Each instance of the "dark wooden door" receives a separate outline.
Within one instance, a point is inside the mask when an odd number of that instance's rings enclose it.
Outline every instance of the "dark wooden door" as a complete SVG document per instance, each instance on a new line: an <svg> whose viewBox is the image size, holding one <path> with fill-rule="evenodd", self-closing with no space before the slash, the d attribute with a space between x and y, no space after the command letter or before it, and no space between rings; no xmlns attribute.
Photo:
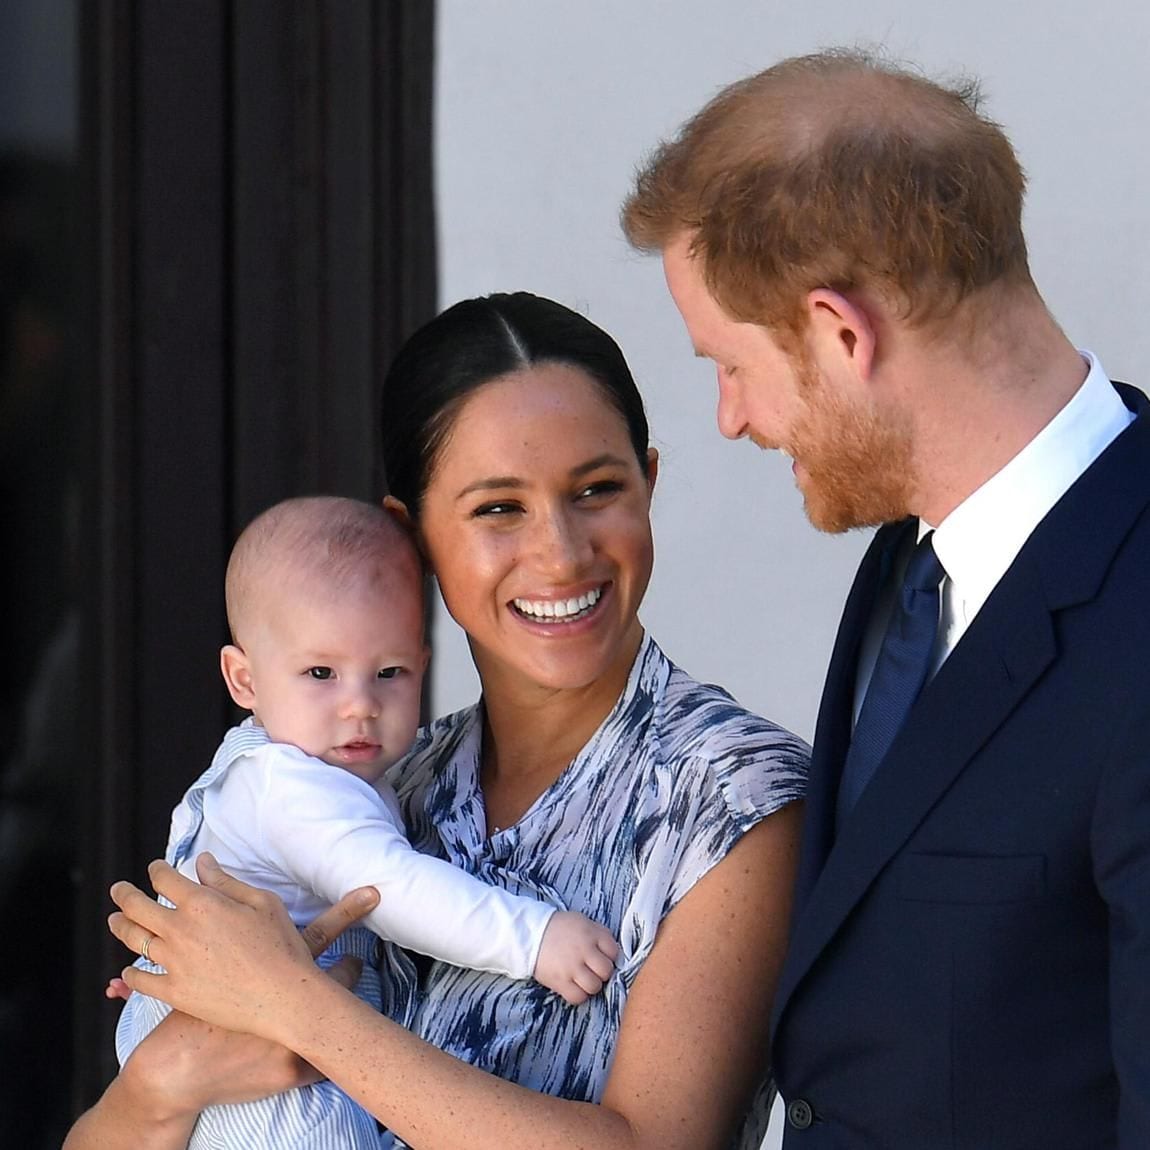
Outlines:
<svg viewBox="0 0 1150 1150"><path fill-rule="evenodd" d="M9 549L9 620L0 751L0 895L10 938L0 999L0 1046L5 1052L0 1118L14 1146L57 1146L70 1118L93 1099L116 1069L110 1040L116 1009L103 1001L102 986L128 957L106 934L107 886L116 877L142 878L145 861L162 852L171 806L205 764L230 715L215 665L225 633L221 580L229 542L254 512L284 496L312 491L378 497L382 486L376 440L378 380L398 342L435 309L435 248L430 139L434 5L422 0L15 0L0 20L0 75L31 60L59 75L38 78L30 115L63 84L73 100L67 140L52 150L0 127L0 502Z"/></svg>

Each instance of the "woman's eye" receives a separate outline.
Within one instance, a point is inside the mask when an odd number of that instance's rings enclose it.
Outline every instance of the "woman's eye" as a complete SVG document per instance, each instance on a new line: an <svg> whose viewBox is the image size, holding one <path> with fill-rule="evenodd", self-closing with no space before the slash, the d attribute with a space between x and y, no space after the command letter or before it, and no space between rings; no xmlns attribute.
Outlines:
<svg viewBox="0 0 1150 1150"><path fill-rule="evenodd" d="M378 679L390 680L401 674L403 669L399 666L383 667L378 673Z"/></svg>
<svg viewBox="0 0 1150 1150"><path fill-rule="evenodd" d="M581 499L593 498L597 496L611 495L623 490L625 484L618 480L603 480L588 485L580 490L577 497Z"/></svg>
<svg viewBox="0 0 1150 1150"><path fill-rule="evenodd" d="M315 680L324 681L330 680L333 676L333 672L330 667L322 666L315 666L307 669L307 674Z"/></svg>
<svg viewBox="0 0 1150 1150"><path fill-rule="evenodd" d="M512 502L494 502L482 504L472 512L472 517L504 517L519 510L519 505Z"/></svg>

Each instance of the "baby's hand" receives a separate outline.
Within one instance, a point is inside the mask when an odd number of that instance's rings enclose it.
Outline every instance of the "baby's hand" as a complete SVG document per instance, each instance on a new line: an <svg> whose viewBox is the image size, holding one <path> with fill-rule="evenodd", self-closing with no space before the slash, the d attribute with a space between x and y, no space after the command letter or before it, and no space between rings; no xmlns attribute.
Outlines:
<svg viewBox="0 0 1150 1150"><path fill-rule="evenodd" d="M618 946L609 932L580 913L568 911L556 911L551 917L545 930L533 975L536 980L562 996L569 1004L578 1005L600 991L614 970L614 961L618 953Z"/></svg>
<svg viewBox="0 0 1150 1150"><path fill-rule="evenodd" d="M112 1000L119 999L127 1001L132 992L122 978L116 977L110 980L105 989L105 997Z"/></svg>

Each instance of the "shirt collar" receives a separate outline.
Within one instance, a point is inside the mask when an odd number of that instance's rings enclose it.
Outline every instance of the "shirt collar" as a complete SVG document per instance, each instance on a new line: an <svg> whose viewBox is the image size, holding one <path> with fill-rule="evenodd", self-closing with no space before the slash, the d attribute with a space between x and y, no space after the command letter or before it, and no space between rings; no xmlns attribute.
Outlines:
<svg viewBox="0 0 1150 1150"><path fill-rule="evenodd" d="M949 514L934 533L934 548L958 595L965 601L970 615L980 607L1012 563L1033 530L1069 488L1135 416L1124 405L1095 355L1082 351L1089 372L1080 388L1054 418L1011 460ZM923 523L920 532L930 529Z"/></svg>

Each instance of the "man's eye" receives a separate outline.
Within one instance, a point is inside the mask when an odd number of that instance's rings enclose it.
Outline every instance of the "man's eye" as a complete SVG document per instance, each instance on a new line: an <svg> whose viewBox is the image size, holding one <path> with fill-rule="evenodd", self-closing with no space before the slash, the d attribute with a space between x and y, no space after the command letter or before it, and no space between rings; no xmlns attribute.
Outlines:
<svg viewBox="0 0 1150 1150"><path fill-rule="evenodd" d="M397 666L382 668L378 673L378 679L390 680L394 678L402 672L402 668Z"/></svg>
<svg viewBox="0 0 1150 1150"><path fill-rule="evenodd" d="M330 667L322 666L309 667L306 673L315 680L324 681L331 679L333 675L333 671Z"/></svg>

